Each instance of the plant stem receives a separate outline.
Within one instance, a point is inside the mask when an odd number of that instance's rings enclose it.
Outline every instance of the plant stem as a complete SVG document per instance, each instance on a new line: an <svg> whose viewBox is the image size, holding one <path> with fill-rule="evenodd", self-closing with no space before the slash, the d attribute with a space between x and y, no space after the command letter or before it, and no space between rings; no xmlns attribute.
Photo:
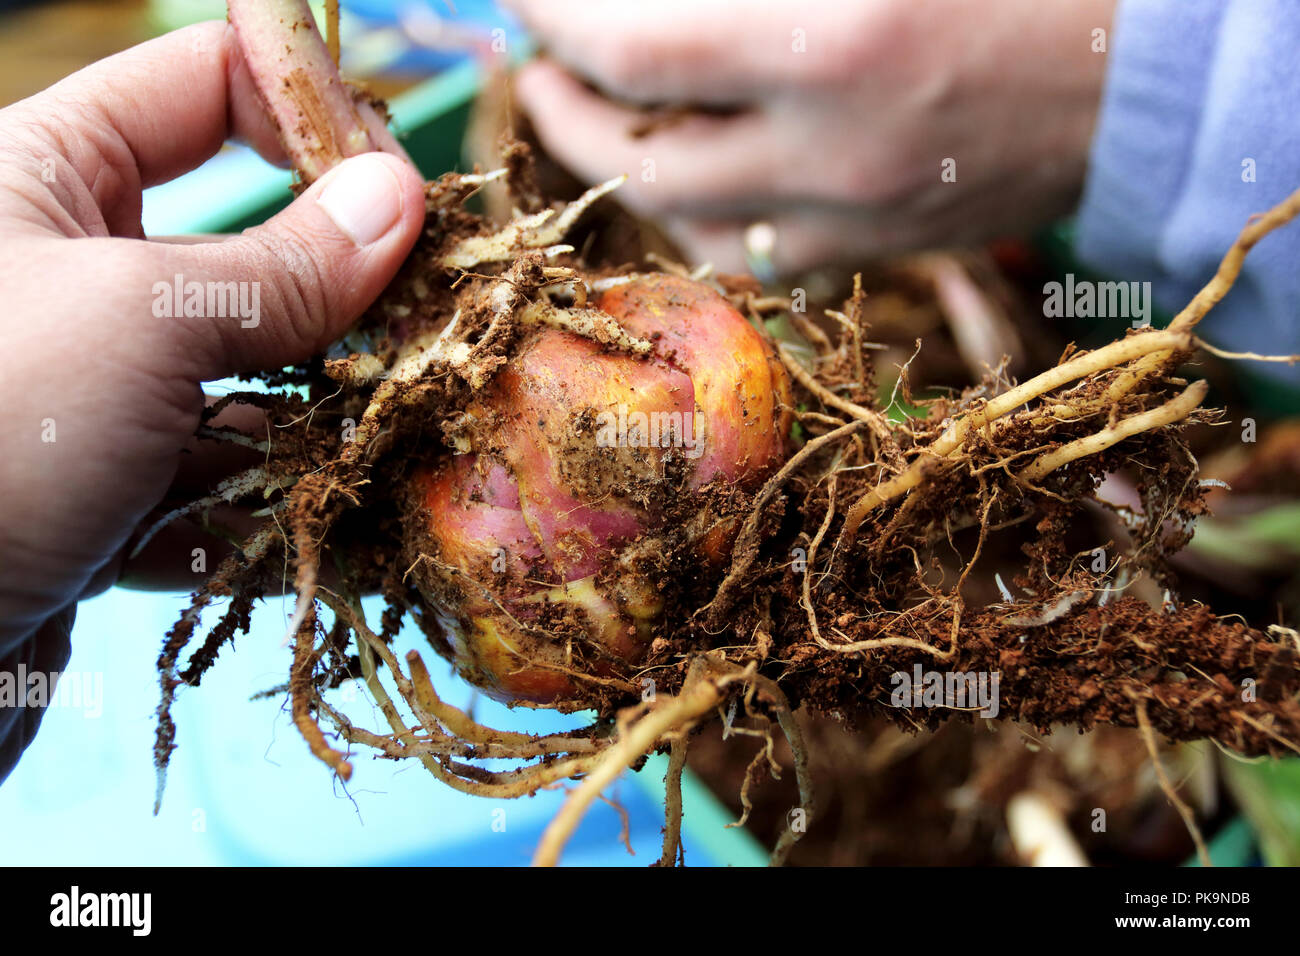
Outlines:
<svg viewBox="0 0 1300 956"><path fill-rule="evenodd" d="M380 150L406 157L379 114L369 102L357 99L339 74L336 64L318 30L307 0L228 0L228 15L252 79L287 154L303 181L310 184L344 159L365 152Z"/></svg>

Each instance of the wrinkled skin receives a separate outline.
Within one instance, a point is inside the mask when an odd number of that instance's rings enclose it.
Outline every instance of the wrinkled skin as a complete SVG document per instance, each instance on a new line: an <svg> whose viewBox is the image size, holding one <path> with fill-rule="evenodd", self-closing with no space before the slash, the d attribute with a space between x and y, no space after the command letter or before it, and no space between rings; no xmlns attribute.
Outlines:
<svg viewBox="0 0 1300 956"><path fill-rule="evenodd" d="M756 487L784 461L790 423L788 375L762 336L709 285L657 274L614 287L595 302L633 334L655 343L649 360L613 352L574 334L549 328L532 332L469 412L469 454L445 456L416 474L408 548L416 561L421 588L461 674L499 700L561 705L582 692L573 672L602 675L620 672L643 658L664 607L668 559L683 548L693 567L717 570L727 555L738 522L715 513L718 500ZM638 411L663 424L674 414L681 427L650 448L653 433L636 428Z"/></svg>

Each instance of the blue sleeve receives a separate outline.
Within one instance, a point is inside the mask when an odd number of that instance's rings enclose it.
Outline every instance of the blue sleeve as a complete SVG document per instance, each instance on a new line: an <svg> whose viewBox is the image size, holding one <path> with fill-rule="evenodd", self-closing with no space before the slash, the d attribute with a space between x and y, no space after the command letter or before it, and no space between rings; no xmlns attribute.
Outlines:
<svg viewBox="0 0 1300 956"><path fill-rule="evenodd" d="M1111 37L1106 85L1078 222L1078 255L1083 262L1117 278L1150 282L1156 305L1168 312L1178 311L1209 278L1251 214L1268 210L1300 186L1300 3L1295 0L1120 0ZM1199 331L1212 343L1235 351L1300 354L1300 222L1294 222L1264 239L1250 254L1236 286L1202 323ZM1300 365L1251 363L1252 370L1300 386Z"/></svg>

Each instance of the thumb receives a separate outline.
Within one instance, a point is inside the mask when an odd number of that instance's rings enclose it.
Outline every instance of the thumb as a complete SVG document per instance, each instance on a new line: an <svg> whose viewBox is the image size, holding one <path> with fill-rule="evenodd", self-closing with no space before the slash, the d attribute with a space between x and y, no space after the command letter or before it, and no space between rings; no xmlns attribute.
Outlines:
<svg viewBox="0 0 1300 956"><path fill-rule="evenodd" d="M423 178L408 161L375 151L347 159L306 189L290 206L265 223L223 241L186 245L149 243L151 255L162 255L166 263L150 263L163 279L155 288L154 314L169 305L178 346L195 359L201 380L283 366L304 360L339 337L380 294L402 264L422 229L425 211Z"/></svg>

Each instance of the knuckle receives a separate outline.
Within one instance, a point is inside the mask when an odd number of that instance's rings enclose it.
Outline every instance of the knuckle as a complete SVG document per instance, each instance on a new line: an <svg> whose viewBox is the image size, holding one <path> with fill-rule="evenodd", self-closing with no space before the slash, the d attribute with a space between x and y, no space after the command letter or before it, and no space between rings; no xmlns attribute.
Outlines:
<svg viewBox="0 0 1300 956"><path fill-rule="evenodd" d="M269 271L274 302L268 303L268 334L274 336L285 349L290 350L302 344L314 346L322 345L327 323L328 306L323 273L305 238L290 228L281 228L274 232L254 231L249 235L273 266Z"/></svg>

